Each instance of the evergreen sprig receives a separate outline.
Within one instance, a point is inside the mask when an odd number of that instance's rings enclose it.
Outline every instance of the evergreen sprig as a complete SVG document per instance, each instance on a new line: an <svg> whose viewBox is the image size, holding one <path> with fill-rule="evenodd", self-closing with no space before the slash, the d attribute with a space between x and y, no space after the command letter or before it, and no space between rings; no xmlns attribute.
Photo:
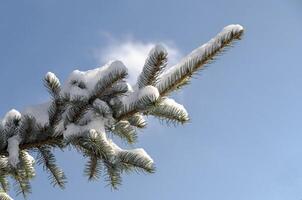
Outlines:
<svg viewBox="0 0 302 200"><path fill-rule="evenodd" d="M148 114L149 114L164 120L168 122L176 123L180 123L183 124L189 121L189 117L187 112L183 106L177 103L173 100L168 98L162 98L160 102L155 106L151 109L149 110Z"/></svg>
<svg viewBox="0 0 302 200"><path fill-rule="evenodd" d="M122 149L113 142L116 137L127 142L123 144L132 147L138 140L137 130L147 127L145 116L151 115L157 118L176 124L189 122L189 115L184 107L169 97L170 93L189 83L190 78L219 55L236 41L241 39L244 31L240 25L231 25L226 27L215 37L206 44L195 50L174 66L167 68L167 52L162 45L155 46L149 53L142 70L137 80L137 84L132 88L127 82L127 68L119 61L114 61L101 68L85 72L73 71L74 76L62 86L57 76L49 71L44 78L44 84L51 96L51 100L44 111L47 116L43 118L40 112L22 114L15 110L10 110L0 122L0 200L9 200L13 199L7 194L10 188L10 180L14 180L14 187L17 194L23 194L24 198L31 192L30 182L35 176L35 161L28 152L35 152L37 156L36 161L49 174L49 178L52 185L64 188L67 180L63 170L58 167L53 151L58 148L63 149L71 147L88 159L83 174L90 180L99 180L102 176L113 189L118 189L122 182L123 173L132 171L150 173L155 171L154 161L143 149ZM45 123L41 123L41 118L45 119Z"/></svg>
<svg viewBox="0 0 302 200"><path fill-rule="evenodd" d="M102 164L101 159L100 159L95 155L91 155L89 156L89 160L86 164L86 168L85 166L84 174L88 177L88 180L97 180L99 179L101 174Z"/></svg>
<svg viewBox="0 0 302 200"><path fill-rule="evenodd" d="M0 189L0 200L13 200L5 191L1 191Z"/></svg>
<svg viewBox="0 0 302 200"><path fill-rule="evenodd" d="M163 70L164 70L167 65L167 58L168 54L165 48L161 45L156 45L150 52L146 60L142 71L138 78L138 79L137 83L139 88L142 88L149 85L155 86L158 81L159 76Z"/></svg>
<svg viewBox="0 0 302 200"><path fill-rule="evenodd" d="M48 72L45 77L44 80L44 84L45 86L48 90L51 95L54 99L58 99L60 97L61 85L59 80L56 76L56 75L50 72Z"/></svg>
<svg viewBox="0 0 302 200"><path fill-rule="evenodd" d="M49 174L49 178L53 186L57 186L56 185L63 189L64 189L66 182L66 177L64 173L56 164L56 160L54 155L51 151L51 148L46 146L44 146L38 148L37 161L39 165L43 165L43 169L47 171Z"/></svg>
<svg viewBox="0 0 302 200"><path fill-rule="evenodd" d="M155 167L154 166L153 161L146 157L141 155L141 154L134 151L121 151L118 156L121 162L135 168L137 170L142 170L149 173L153 173L155 171Z"/></svg>
<svg viewBox="0 0 302 200"><path fill-rule="evenodd" d="M179 89L188 83L192 75L198 72L198 70L203 68L207 64L215 59L216 56L223 52L225 48L230 47L235 41L240 40L244 32L243 28L239 25L231 25L224 28L217 36L212 39L207 43L195 50L187 56L178 64L169 69L169 70L160 77L160 80L156 86L162 96L164 96L175 90Z"/></svg>
<svg viewBox="0 0 302 200"><path fill-rule="evenodd" d="M136 142L137 138L136 128L129 123L129 121L124 120L120 120L122 121L117 122L114 126L112 130L113 133L122 139L126 141L130 144L132 144Z"/></svg>

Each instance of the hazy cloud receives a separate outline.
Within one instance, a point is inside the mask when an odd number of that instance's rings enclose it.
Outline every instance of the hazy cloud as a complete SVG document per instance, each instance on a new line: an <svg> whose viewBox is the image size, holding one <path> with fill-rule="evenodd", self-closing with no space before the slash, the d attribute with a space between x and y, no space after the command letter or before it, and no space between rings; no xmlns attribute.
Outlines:
<svg viewBox="0 0 302 200"><path fill-rule="evenodd" d="M110 60L115 60L113 59L121 60L127 67L129 71L129 83L134 84L138 76L141 71L147 56L152 47L157 43L155 42L144 42L136 39L130 38L120 40L112 37L112 36L107 34L108 40L109 40L108 44L104 47L95 51L95 56L99 63L100 64L104 64ZM162 45L165 46L168 52L168 58L169 66L173 65L181 58L181 54L179 50L170 42L161 42Z"/></svg>

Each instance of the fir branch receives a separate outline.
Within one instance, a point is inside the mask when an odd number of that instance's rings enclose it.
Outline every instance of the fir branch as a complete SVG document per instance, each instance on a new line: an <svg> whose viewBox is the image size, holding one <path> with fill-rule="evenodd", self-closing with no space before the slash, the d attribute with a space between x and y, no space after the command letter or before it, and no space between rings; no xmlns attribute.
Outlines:
<svg viewBox="0 0 302 200"><path fill-rule="evenodd" d="M139 88L142 88L148 85L150 85L155 86L158 81L158 78L162 71L163 71L167 64L167 56L168 54L165 48L161 45L156 45L155 47L151 49L147 58L144 65L143 70L139 76L138 79L137 83Z"/></svg>
<svg viewBox="0 0 302 200"><path fill-rule="evenodd" d="M0 191L0 200L13 200L6 192L2 191Z"/></svg>
<svg viewBox="0 0 302 200"><path fill-rule="evenodd" d="M114 134L118 136L122 139L127 141L130 145L131 144L135 143L137 139L137 135L135 127L132 126L129 122L125 120L120 120L122 121L117 122L113 128L111 129Z"/></svg>
<svg viewBox="0 0 302 200"><path fill-rule="evenodd" d="M163 98L157 105L148 110L147 114L149 114L165 120L168 122L179 123L183 124L189 121L189 117L187 112L185 108L181 105L177 103L172 99L167 98Z"/></svg>
<svg viewBox="0 0 302 200"><path fill-rule="evenodd" d="M125 151L120 151L118 155L120 162L124 163L136 168L138 170L144 170L145 172L152 173L155 171L155 168L153 164L153 160L151 158L147 157L136 151L127 151L123 150Z"/></svg>
<svg viewBox="0 0 302 200"><path fill-rule="evenodd" d="M45 76L44 80L44 84L47 89L51 95L55 100L59 98L60 97L61 85L59 80L56 76L56 75L50 72L48 72Z"/></svg>
<svg viewBox="0 0 302 200"><path fill-rule="evenodd" d="M145 128L147 126L147 122L144 118L142 114L136 113L138 114L135 114L132 116L128 118L129 123L133 126L137 127L138 128Z"/></svg>
<svg viewBox="0 0 302 200"><path fill-rule="evenodd" d="M89 103L86 101L80 100L82 99L78 99L71 102L70 103L68 109L67 107L66 117L64 123L65 128L67 124L74 123L78 123L81 118L83 117L90 107Z"/></svg>
<svg viewBox="0 0 302 200"><path fill-rule="evenodd" d="M160 81L156 86L160 92L161 96L164 96L186 84L187 84L191 76L204 66L215 58L220 53L227 47L231 45L235 41L241 39L244 31L240 25L231 25L226 27L215 37L207 43L203 45L184 58L180 63L174 66L165 72L160 77Z"/></svg>
<svg viewBox="0 0 302 200"><path fill-rule="evenodd" d="M112 110L106 102L98 99L96 99L93 104L92 106L95 113L96 113L100 116L107 117L111 115L112 115L113 110L112 112Z"/></svg>
<svg viewBox="0 0 302 200"><path fill-rule="evenodd" d="M5 174L0 173L0 180L1 188L4 192L8 192L9 190L9 183Z"/></svg>
<svg viewBox="0 0 302 200"><path fill-rule="evenodd" d="M58 125L62 118L62 116L64 112L66 104L62 99L56 99L58 100L54 100L51 104L48 111L49 119L49 127L54 127Z"/></svg>
<svg viewBox="0 0 302 200"><path fill-rule="evenodd" d="M52 153L50 148L46 146L44 146L38 148L37 162L40 166L41 164L43 165L43 169L49 172L50 173L49 178L54 187L55 186L57 185L64 190L66 182L66 177L63 171L57 166L55 162L56 162L55 157Z"/></svg>
<svg viewBox="0 0 302 200"><path fill-rule="evenodd" d="M139 112L143 112L151 108L151 107L156 105L159 99L159 93L157 89L157 88L154 87L149 85L141 89L140 90L137 97L134 101L129 104L130 103L125 103L125 105L122 101L122 105L116 116L115 116L117 120L118 121L129 118L130 117Z"/></svg>
<svg viewBox="0 0 302 200"><path fill-rule="evenodd" d="M0 171L2 176L2 174L4 175L8 174L9 170L10 172L10 167L8 161L8 157L4 156L0 156Z"/></svg>
<svg viewBox="0 0 302 200"><path fill-rule="evenodd" d="M129 86L127 82L124 80L120 80L118 81L112 85L112 87L105 91L104 92L101 98L102 100L106 101L110 101L110 99L111 99L125 95L129 90Z"/></svg>
<svg viewBox="0 0 302 200"><path fill-rule="evenodd" d="M21 116L19 112L11 109L0 122L0 185L2 189L0 193L0 199L11 199L4 191L9 190L7 178L10 175L15 182L17 193L21 193L25 196L31 192L30 180L35 176L32 157L26 151L38 148L38 163L44 165L44 169L50 173L49 177L53 184L63 188L66 181L64 173L55 165L55 158L51 151L52 148L65 148L70 145L75 148L86 157L90 159L86 164L85 173L90 180L98 179L102 171L112 188L116 190L122 181L121 176L123 172L140 171L151 173L155 170L153 161L142 149L124 150L117 146L112 140L107 138L105 131L112 131L123 140L132 144L137 140L136 128L145 128L146 122L142 115L152 115L156 117L177 123L183 123L189 120L187 112L183 106L165 97L171 92L185 85L195 73L222 52L235 41L240 39L243 33L242 27L238 25L233 25L227 27L213 39L206 44L194 51L177 65L165 71L167 59L167 52L161 47L157 46L150 52L138 81L137 86L132 89L125 80L127 73L126 67L119 61L112 62L107 66L86 72L74 71L71 81L77 88L73 91L67 91L72 88L65 87L61 89L60 82L54 74L48 73L44 79L44 84L52 96L52 100L48 112L48 121L43 124L38 124L35 117L28 115ZM103 121L99 124L89 122L96 122L95 117ZM80 134L75 133L78 129Z"/></svg>
<svg viewBox="0 0 302 200"><path fill-rule="evenodd" d="M88 162L86 164L85 170L84 172L87 177L88 175L88 180L90 180L90 181L99 179L101 173L102 165L101 161L98 157L94 155L90 155L89 158Z"/></svg>
<svg viewBox="0 0 302 200"><path fill-rule="evenodd" d="M7 136L5 134L5 130L1 122L0 124L0 149L4 148L5 147L7 142L6 143L7 139Z"/></svg>
<svg viewBox="0 0 302 200"><path fill-rule="evenodd" d="M92 90L92 94L89 100L89 102L93 102L95 99L100 98L105 94L108 94L112 87L114 85L118 82L124 79L128 74L126 68L119 68L115 67L117 63L112 63L108 69L108 71L96 84L93 91ZM119 65L122 62L117 61Z"/></svg>
<svg viewBox="0 0 302 200"><path fill-rule="evenodd" d="M121 81L128 75L127 70L123 64L119 61L115 61L110 64L105 74L96 84L93 91L92 90L91 95L88 100L83 101L83 100L80 95L76 100L73 100L71 106L68 111L66 119L64 123L65 127L68 123L77 123L80 119L91 106L96 99L98 98L102 99L102 97L106 98L107 97L103 95L108 95L114 85ZM121 65L124 67L117 67Z"/></svg>
<svg viewBox="0 0 302 200"><path fill-rule="evenodd" d="M5 123L3 123L4 127L2 128L2 132L3 136L6 140L11 137L18 134L19 132L19 128L21 124L22 118L21 114L17 111L13 109L7 113L8 117L5 117Z"/></svg>
<svg viewBox="0 0 302 200"><path fill-rule="evenodd" d="M35 175L34 160L25 150L21 150L19 154L20 160L20 167L25 173L26 178L28 179L32 179Z"/></svg>
<svg viewBox="0 0 302 200"><path fill-rule="evenodd" d="M23 143L30 143L35 141L39 139L39 135L41 134L41 130L44 129L37 123L35 118L29 115L23 115L22 120L21 126L19 128L20 135Z"/></svg>
<svg viewBox="0 0 302 200"><path fill-rule="evenodd" d="M106 178L105 179L108 183L108 185L110 185L112 189L117 190L118 188L118 186L120 186L122 181L121 174L121 172L118 166L118 165L105 161L104 163L105 169L105 174Z"/></svg>
<svg viewBox="0 0 302 200"><path fill-rule="evenodd" d="M24 170L15 168L14 170L13 168L11 174L13 179L15 180L14 187L15 191L17 195L22 194L25 199L26 199L27 195L31 193L31 186L28 178Z"/></svg>
<svg viewBox="0 0 302 200"><path fill-rule="evenodd" d="M92 129L85 134L81 136L76 136L69 138L70 144L71 144L76 148L81 151L84 155L88 156L93 155L97 156L98 158L109 159L114 155L114 151L105 134L103 133L99 133L95 130Z"/></svg>

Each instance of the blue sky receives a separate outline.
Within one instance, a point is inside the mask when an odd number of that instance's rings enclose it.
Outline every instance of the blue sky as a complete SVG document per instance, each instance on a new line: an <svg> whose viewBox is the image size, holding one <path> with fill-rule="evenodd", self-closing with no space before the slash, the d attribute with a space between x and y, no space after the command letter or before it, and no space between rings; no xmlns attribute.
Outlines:
<svg viewBox="0 0 302 200"><path fill-rule="evenodd" d="M302 94L301 90L302 80L301 56L302 32L302 3L298 0L285 1L273 0L236 1L236 0L179 1L167 0L137 1L67 0L46 0L8 1L2 0L0 4L0 83L1 87L0 114L4 114L11 108L22 110L25 106L47 101L48 95L42 84L42 78L47 71L55 72L63 81L73 69L87 70L102 64L107 56L121 56L125 60L131 53L119 50L130 44L130 51L141 57L149 46L158 42L165 42L174 53L171 59L176 60L208 40L228 24L238 23L244 26L246 30L245 38L220 57L176 97L188 110L192 120L186 126L174 127L161 126L157 120L150 119L149 127L141 133L139 143L135 146L144 147L156 162L157 172L152 175L141 175L133 174L124 176L123 184L118 191L111 191L104 181L89 183L83 175L84 161L81 156L73 152L57 152L58 161L70 179L64 191L50 186L46 176L39 167L38 175L33 182L33 194L28 198L33 200L64 199L137 199L152 200L156 199L225 200L302 200ZM15 199L23 199L20 195ZM114 55L117 50L120 54Z"/></svg>

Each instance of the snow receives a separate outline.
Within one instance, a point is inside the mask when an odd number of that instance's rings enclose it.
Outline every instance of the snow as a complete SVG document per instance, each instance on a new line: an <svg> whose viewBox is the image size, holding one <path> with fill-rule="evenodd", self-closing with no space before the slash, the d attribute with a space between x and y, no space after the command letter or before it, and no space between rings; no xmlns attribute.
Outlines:
<svg viewBox="0 0 302 200"><path fill-rule="evenodd" d="M127 107L136 102L136 101L138 97L138 91L136 90L132 92L130 92L130 91L120 98L120 99L125 107ZM111 105L114 105L115 101L114 103L114 99L113 98L113 102L109 102L114 104Z"/></svg>
<svg viewBox="0 0 302 200"><path fill-rule="evenodd" d="M4 118L2 120L2 126L5 126L7 122L8 122L14 119L20 119L21 117L21 113L18 111L14 109L11 110L5 114Z"/></svg>
<svg viewBox="0 0 302 200"><path fill-rule="evenodd" d="M168 53L164 46L160 44L156 44L151 50L149 54L150 55L158 54L162 53L167 54Z"/></svg>
<svg viewBox="0 0 302 200"><path fill-rule="evenodd" d="M95 139L96 137L97 139L98 134L96 130L92 129L90 130L89 131L89 135L90 137Z"/></svg>
<svg viewBox="0 0 302 200"><path fill-rule="evenodd" d="M58 83L59 81L55 74L51 72L48 72L45 76L46 80L51 80L49 81L54 80L56 80Z"/></svg>
<svg viewBox="0 0 302 200"><path fill-rule="evenodd" d="M153 163L154 162L152 158L147 154L145 150L141 148L136 148L138 149L126 150L127 152L131 152L136 154L144 158L149 160L149 161Z"/></svg>
<svg viewBox="0 0 302 200"><path fill-rule="evenodd" d="M108 141L110 145L113 149L116 155L119 154L117 153L124 150L121 148L110 139L108 139Z"/></svg>
<svg viewBox="0 0 302 200"><path fill-rule="evenodd" d="M229 25L225 27L224 27L222 32L231 32L229 31L238 32L245 30L244 29L241 25L237 24L233 24Z"/></svg>
<svg viewBox="0 0 302 200"><path fill-rule="evenodd" d="M19 162L19 145L21 141L21 139L19 135L14 135L16 136L10 137L7 141L8 143L7 150L9 154L8 161L11 166L16 167Z"/></svg>
<svg viewBox="0 0 302 200"><path fill-rule="evenodd" d="M93 107L97 108L100 112L101 111L104 116L106 116L112 114L112 110L111 109L106 102L103 101L99 99L96 99L93 103Z"/></svg>
<svg viewBox="0 0 302 200"><path fill-rule="evenodd" d="M105 131L101 132L98 131L94 129L91 129L89 132L90 137L95 138L98 136L100 136L102 141L106 144L105 145L109 147L110 149L110 156L115 156L117 152L118 152L120 148L115 144L113 142L111 139L108 139L106 134ZM115 159L112 157L110 158L108 158L113 160Z"/></svg>
<svg viewBox="0 0 302 200"><path fill-rule="evenodd" d="M159 93L157 88L153 86L149 86L151 85L147 86L139 90L138 97L138 99L140 99L146 96L154 96L156 100L157 99L159 98Z"/></svg>
<svg viewBox="0 0 302 200"><path fill-rule="evenodd" d="M21 113L24 115L28 115L31 116L35 118L37 123L41 125L47 125L45 124L49 123L49 116L48 111L51 104L51 102L45 102L47 103L39 104L34 106L30 106L24 109L25 110Z"/></svg>
<svg viewBox="0 0 302 200"><path fill-rule="evenodd" d="M127 152L136 154L141 157L147 159L152 163L154 162L152 158L148 155L144 149L140 148L129 150L125 150L121 148L110 139L108 139L105 132L99 132L94 129L92 129L89 131L90 137L94 137L101 136L103 141L112 148L113 154L111 155L115 156L118 155L119 152ZM111 157L112 161L114 161L113 157L112 159Z"/></svg>
<svg viewBox="0 0 302 200"><path fill-rule="evenodd" d="M76 136L76 135L80 136L81 132L82 134L83 132L82 128L77 125L76 125L72 123L72 124L67 125L66 129L63 133L64 138L67 139L72 136Z"/></svg>
<svg viewBox="0 0 302 200"><path fill-rule="evenodd" d="M184 106L176 102L172 99L168 98L164 98L161 102L159 106L156 108L154 109L156 110L155 113L159 114L157 115L170 116L174 115L173 116L172 118L177 119L183 121L188 121L189 119L189 115L187 111Z"/></svg>
<svg viewBox="0 0 302 200"><path fill-rule="evenodd" d="M98 138L96 137L100 136L102 140L106 142L108 146L109 145L110 147L110 143L108 138L107 137L105 132L103 131L101 131L101 132L95 129L90 129L89 132L90 137L93 138Z"/></svg>
<svg viewBox="0 0 302 200"><path fill-rule="evenodd" d="M35 162L35 159L27 152L25 152L26 159L29 160L29 161L33 166Z"/></svg>
<svg viewBox="0 0 302 200"><path fill-rule="evenodd" d="M186 113L186 110L184 106L178 103L173 99L169 98L164 98L162 102L162 104L169 106L171 106L181 110L184 110Z"/></svg>
<svg viewBox="0 0 302 200"><path fill-rule="evenodd" d="M62 94L69 94L71 99L71 100L75 99L79 97L86 98L88 98L92 91L93 91L96 84L102 77L104 77L111 72L116 71L127 71L127 69L124 64L120 61L116 60L117 61L111 61L105 65L101 67L91 70L86 71L82 71L76 70L71 73L67 81L63 86Z"/></svg>
<svg viewBox="0 0 302 200"><path fill-rule="evenodd" d="M61 135L62 133L65 129L64 124L64 120L61 120L57 125L55 128L55 136Z"/></svg>
<svg viewBox="0 0 302 200"><path fill-rule="evenodd" d="M70 137L71 136L80 136L80 135L85 133L88 131L93 130L91 129L95 130L100 133L104 133L105 131L105 121L103 118L99 117L100 118L96 118L88 123L87 125L82 125L82 126L71 123L72 124L67 125L66 129L63 134L64 138L66 139Z"/></svg>
<svg viewBox="0 0 302 200"><path fill-rule="evenodd" d="M159 98L159 94L158 89L153 86L147 86L143 88L142 89L136 90L132 92L129 92L124 96L120 99L125 106L128 106L134 103L145 96L149 96L153 95L156 99Z"/></svg>
<svg viewBox="0 0 302 200"><path fill-rule="evenodd" d="M123 96L119 99L122 102L124 111L121 110L120 112L126 112L138 101L142 98L148 96L152 97L154 100L158 99L160 95L159 94L158 89L153 86L147 86L141 89L137 89L132 92L133 91L129 91ZM113 98L110 102L111 105L114 105L116 100L114 99Z"/></svg>
<svg viewBox="0 0 302 200"><path fill-rule="evenodd" d="M113 157L114 156L118 155L119 152L125 152L134 153L143 158L147 159L152 163L154 162L152 158L146 153L144 149L140 148L129 150L125 150L121 148L110 139L108 139L105 132L99 132L93 129L91 129L90 132L90 136L92 137L96 137L100 135L101 136L103 141L112 148L113 153ZM111 161L114 161L115 160L112 158L110 158L114 160Z"/></svg>
<svg viewBox="0 0 302 200"><path fill-rule="evenodd" d="M126 83L128 88L128 91L133 92L134 90L130 84L128 83Z"/></svg>
<svg viewBox="0 0 302 200"><path fill-rule="evenodd" d="M68 92L70 96L70 100L77 100L79 98L82 100L87 99L89 98L89 94L90 94L88 90L87 89L83 89L76 86L72 86L68 91Z"/></svg>

